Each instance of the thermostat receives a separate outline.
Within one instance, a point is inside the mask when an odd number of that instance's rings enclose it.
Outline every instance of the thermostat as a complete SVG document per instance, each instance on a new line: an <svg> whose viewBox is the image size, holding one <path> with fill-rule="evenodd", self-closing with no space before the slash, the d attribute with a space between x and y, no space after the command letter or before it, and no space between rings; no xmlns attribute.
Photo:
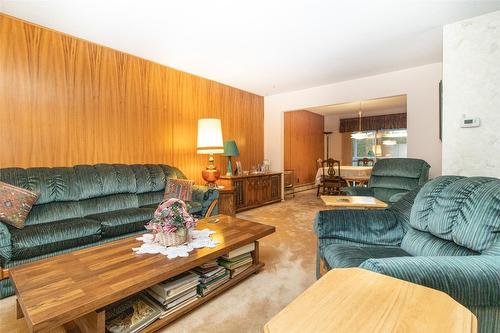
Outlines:
<svg viewBox="0 0 500 333"><path fill-rule="evenodd" d="M461 121L461 126L462 128L466 128L479 127L480 125L480 118L463 118Z"/></svg>

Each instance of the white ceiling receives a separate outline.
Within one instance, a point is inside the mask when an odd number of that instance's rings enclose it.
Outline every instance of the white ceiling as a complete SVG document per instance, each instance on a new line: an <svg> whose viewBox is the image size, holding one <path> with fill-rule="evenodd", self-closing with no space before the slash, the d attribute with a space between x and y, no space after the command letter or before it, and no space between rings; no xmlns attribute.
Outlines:
<svg viewBox="0 0 500 333"><path fill-rule="evenodd" d="M179 69L262 95L268 95L326 84L441 61L442 57L442 25L500 9L500 1L480 0L457 1L435 0L361 0L347 1L305 0L255 0L251 1L233 0L179 0L175 1L149 0L17 0L0 0L0 10L11 15Z"/></svg>
<svg viewBox="0 0 500 333"><path fill-rule="evenodd" d="M341 119L356 117L358 117L358 113L361 111L363 116L371 116L388 114L403 113L407 113L407 100L406 95L398 95L400 96L395 96L359 101L324 106L309 108L305 110L327 116L332 115L337 115Z"/></svg>

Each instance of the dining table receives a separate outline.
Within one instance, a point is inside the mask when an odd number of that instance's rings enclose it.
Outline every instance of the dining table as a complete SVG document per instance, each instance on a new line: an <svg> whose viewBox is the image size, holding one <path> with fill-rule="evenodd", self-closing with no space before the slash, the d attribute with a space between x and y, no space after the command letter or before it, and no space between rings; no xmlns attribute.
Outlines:
<svg viewBox="0 0 500 333"><path fill-rule="evenodd" d="M348 186L353 186L354 184L359 185L363 185L367 183L370 177L372 170L372 166L349 166L345 165L340 167L340 176L347 182ZM318 168L315 179L315 185L321 185L321 179L323 176L323 169L325 170L324 173L327 174L328 172L328 167Z"/></svg>

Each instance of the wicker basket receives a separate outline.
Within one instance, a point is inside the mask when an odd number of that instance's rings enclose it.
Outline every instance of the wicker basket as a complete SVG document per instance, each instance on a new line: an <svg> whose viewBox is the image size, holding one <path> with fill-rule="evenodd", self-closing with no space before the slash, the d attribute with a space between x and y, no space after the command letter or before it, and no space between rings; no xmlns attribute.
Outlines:
<svg viewBox="0 0 500 333"><path fill-rule="evenodd" d="M189 232L188 230L184 230L186 231L181 233L175 232L169 233L161 232L156 234L155 237L155 241L159 243L160 245L168 247L169 246L176 246L184 244L188 242Z"/></svg>

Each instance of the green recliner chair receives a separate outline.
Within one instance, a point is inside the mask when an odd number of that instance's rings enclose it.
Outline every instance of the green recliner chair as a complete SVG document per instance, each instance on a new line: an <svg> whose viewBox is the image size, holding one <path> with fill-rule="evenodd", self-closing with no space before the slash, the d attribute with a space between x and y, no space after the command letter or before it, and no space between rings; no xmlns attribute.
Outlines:
<svg viewBox="0 0 500 333"><path fill-rule="evenodd" d="M402 158L389 158L377 161L373 167L370 179L369 178L368 187L345 187L342 190L349 195L362 196L373 196L382 201L392 203L396 202L405 194L409 191L423 184L428 180L430 165L422 159Z"/></svg>
<svg viewBox="0 0 500 333"><path fill-rule="evenodd" d="M389 209L374 211L322 211L318 213L315 223L315 230L319 239L318 258L323 261L327 269L342 267L359 267L430 287L445 292L476 314L480 333L500 332L500 179L484 177L476 177L442 176L426 183L417 194L409 214L409 209L414 193L410 192Z"/></svg>

